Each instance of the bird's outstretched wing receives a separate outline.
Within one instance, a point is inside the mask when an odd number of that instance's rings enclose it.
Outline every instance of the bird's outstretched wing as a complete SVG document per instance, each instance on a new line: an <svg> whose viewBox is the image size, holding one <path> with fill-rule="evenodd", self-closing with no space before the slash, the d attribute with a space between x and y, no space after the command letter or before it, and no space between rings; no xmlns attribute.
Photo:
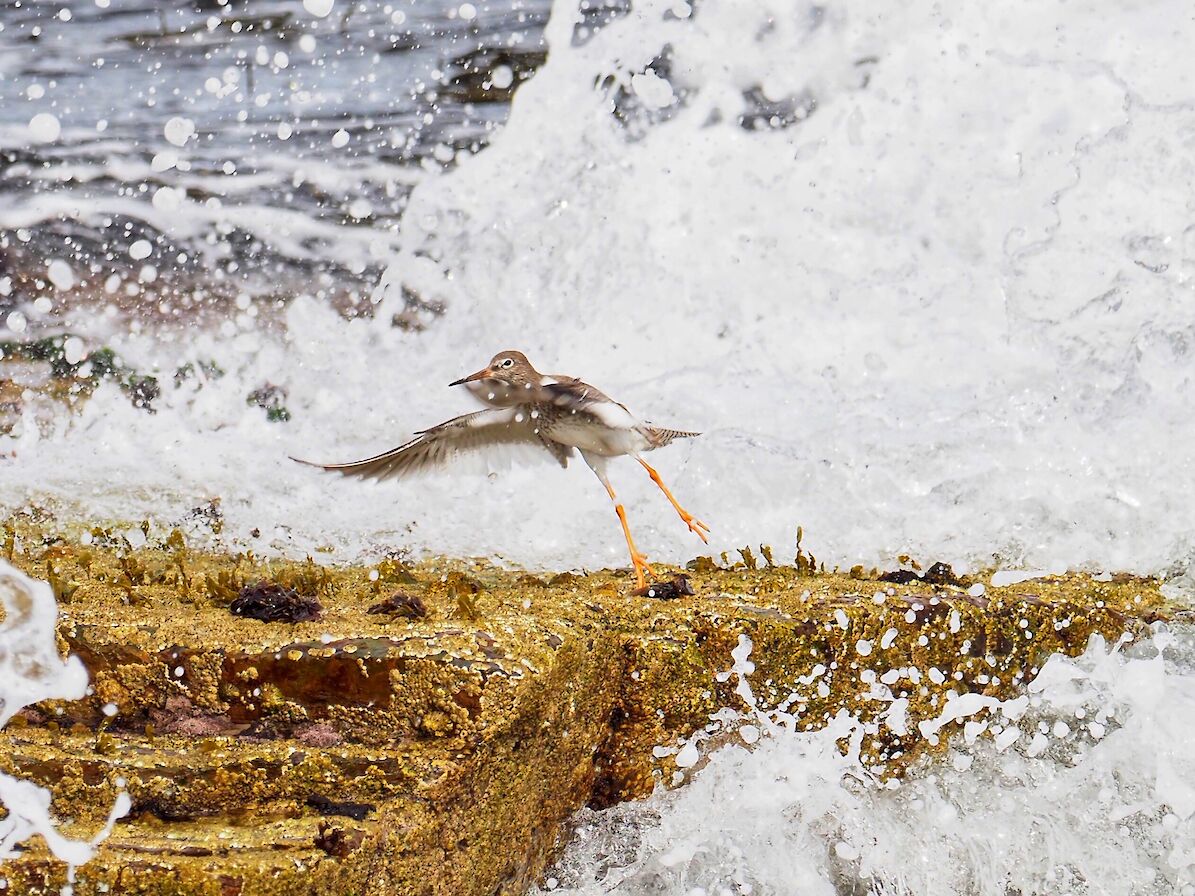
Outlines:
<svg viewBox="0 0 1195 896"><path fill-rule="evenodd" d="M464 456L471 454L484 454L497 459L519 453L532 456L553 456L563 465L568 459L560 455L561 446L550 444L540 434L526 406L483 410L458 417L416 434L416 438L377 456L354 462L338 464L322 464L291 458L296 461L328 471L365 478L383 480L443 469Z"/></svg>

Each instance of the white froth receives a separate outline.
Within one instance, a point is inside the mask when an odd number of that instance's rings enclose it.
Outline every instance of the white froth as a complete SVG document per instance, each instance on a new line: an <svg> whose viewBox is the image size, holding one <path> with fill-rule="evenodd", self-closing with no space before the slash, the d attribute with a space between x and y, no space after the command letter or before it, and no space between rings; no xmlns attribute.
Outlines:
<svg viewBox="0 0 1195 896"><path fill-rule="evenodd" d="M470 407L442 385L504 348L523 348L540 367L580 376L659 424L703 431L650 458L681 502L713 528L709 549L689 533L636 464L615 462L610 472L641 548L662 561L770 542L782 558L803 524L806 548L831 564L885 564L901 554L985 566L1179 572L1195 557L1195 486L1182 445L1195 444L1189 329L1195 246L1187 235L1185 133L1195 126L1195 84L1176 54L1195 34L1184 4L1170 0L1150 14L1173 25L1159 30L1117 2L905 4L701 3L645 2L584 40L573 40L577 6L561 0L552 11L547 65L518 89L509 123L486 150L416 184L397 236L363 227L328 229L272 209L155 211L164 232L201 231L227 218L270 232L301 257L315 245L353 265L388 260L374 320L345 321L305 297L290 305L285 339L247 327L231 338L197 337L185 354L143 335L120 340L128 359L166 372L187 360L212 359L229 375L202 388L167 386L154 416L133 410L117 388L100 389L79 424L7 441L16 458L0 466L0 501L10 506L35 497L83 515L171 521L219 494L228 538L298 555L328 544L342 557L394 548L488 556L549 568L627 564L604 491L583 466L514 471L494 479L454 476L380 486L327 477L289 463L288 452L341 461L370 455ZM419 334L390 327L406 288L449 309ZM286 386L290 424L271 424L244 396L265 381ZM663 111L624 123L610 108L660 87L664 81L675 98ZM44 194L13 226L61 212Z"/></svg>
<svg viewBox="0 0 1195 896"><path fill-rule="evenodd" d="M808 894L867 893L888 896L1006 896L1011 892L1052 896L1092 893L1156 896L1191 893L1195 885L1195 761L1188 746L1195 736L1195 640L1163 633L1127 654L1095 638L1082 658L1051 657L1024 699L991 705L991 717L1003 720L998 733L953 739L948 760L915 766L902 781L878 780L859 761L858 722L843 714L819 732L801 731L801 720L748 703L747 719L765 734L750 748L728 745L706 756L704 767L685 787L600 813L583 812L564 861L551 872L557 895L687 896L695 893ZM1061 721L1081 713L1099 719L1078 732ZM887 719L894 731L904 717L898 712Z"/></svg>

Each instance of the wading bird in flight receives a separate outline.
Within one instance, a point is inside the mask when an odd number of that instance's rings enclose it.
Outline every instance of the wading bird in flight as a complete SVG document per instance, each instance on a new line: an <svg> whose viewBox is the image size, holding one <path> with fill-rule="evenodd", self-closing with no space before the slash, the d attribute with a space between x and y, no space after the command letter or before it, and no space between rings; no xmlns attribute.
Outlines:
<svg viewBox="0 0 1195 896"><path fill-rule="evenodd" d="M503 350L482 370L449 384L463 385L487 407L417 433L414 439L380 455L356 462L333 464L303 463L341 474L381 480L444 468L462 454L506 447L541 447L565 467L575 448L602 483L613 502L623 530L640 591L647 587L646 575L655 575L633 541L625 512L606 473L609 459L628 454L641 464L690 529L706 543L709 527L682 508L653 467L643 459L642 454L697 433L658 427L635 418L627 408L578 378L540 374L521 352Z"/></svg>

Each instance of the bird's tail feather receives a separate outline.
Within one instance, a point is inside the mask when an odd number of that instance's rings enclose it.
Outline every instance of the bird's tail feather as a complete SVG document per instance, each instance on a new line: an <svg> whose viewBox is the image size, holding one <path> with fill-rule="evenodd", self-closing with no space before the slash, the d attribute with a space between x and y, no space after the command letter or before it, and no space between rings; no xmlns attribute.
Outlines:
<svg viewBox="0 0 1195 896"><path fill-rule="evenodd" d="M679 438L691 438L701 435L697 432L684 431L650 425L645 425L643 430L653 449L662 447Z"/></svg>

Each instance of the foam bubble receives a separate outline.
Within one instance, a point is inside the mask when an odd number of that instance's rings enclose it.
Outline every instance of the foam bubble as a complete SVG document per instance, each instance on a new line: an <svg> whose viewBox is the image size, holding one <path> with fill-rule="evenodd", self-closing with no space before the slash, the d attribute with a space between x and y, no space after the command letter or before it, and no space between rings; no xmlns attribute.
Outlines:
<svg viewBox="0 0 1195 896"><path fill-rule="evenodd" d="M652 109L658 109L663 108L671 104L675 98L672 88L668 81L660 77L650 70L643 73L636 73L631 78L631 87L647 108Z"/></svg>
<svg viewBox="0 0 1195 896"><path fill-rule="evenodd" d="M152 199L152 203L155 208L161 211L170 212L176 211L181 205L184 195L180 189L174 187L164 186L159 188L155 191Z"/></svg>
<svg viewBox="0 0 1195 896"><path fill-rule="evenodd" d="M508 65L498 65L493 70L491 77L493 85L500 89L504 89L508 88L513 84L514 78L513 70Z"/></svg>
<svg viewBox="0 0 1195 896"><path fill-rule="evenodd" d="M51 113L43 112L34 115L28 123L28 131L30 139L39 143L49 143L57 140L61 132L61 126L57 117Z"/></svg>
<svg viewBox="0 0 1195 896"><path fill-rule="evenodd" d="M196 133L195 123L190 119L182 117L171 117L164 126L163 133L168 142L177 147L183 147Z"/></svg>
<svg viewBox="0 0 1195 896"><path fill-rule="evenodd" d="M335 0L303 0L303 8L310 14L319 18L323 18L329 15L333 9Z"/></svg>
<svg viewBox="0 0 1195 896"><path fill-rule="evenodd" d="M56 289L63 291L70 290L76 283L74 272L69 263L61 259L52 259L47 266L47 276Z"/></svg>
<svg viewBox="0 0 1195 896"><path fill-rule="evenodd" d="M86 357L86 353L83 340L76 336L68 336L63 343L63 356L66 362L72 365L80 363Z"/></svg>

